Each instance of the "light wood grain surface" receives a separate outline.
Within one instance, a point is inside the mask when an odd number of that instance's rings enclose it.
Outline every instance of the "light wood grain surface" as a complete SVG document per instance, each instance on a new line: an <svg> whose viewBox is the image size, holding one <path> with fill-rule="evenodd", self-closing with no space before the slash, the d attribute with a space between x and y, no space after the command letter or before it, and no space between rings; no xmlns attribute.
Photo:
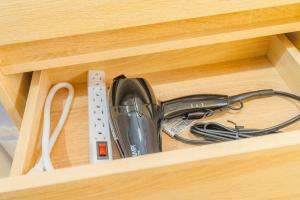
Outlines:
<svg viewBox="0 0 300 200"><path fill-rule="evenodd" d="M18 125L21 121L25 103L27 75L15 73L34 71L28 98L21 126L19 139L10 178L0 179L0 199L143 199L209 199L299 199L300 133L300 123L295 124L285 129L282 133L242 140L196 147L178 142L164 134L163 139L163 152L129 159L120 159L116 147L112 148L115 160L100 165L88 165L88 129L87 88L86 77L88 69L97 69L106 71L108 86L114 76L124 73L130 77L144 77L150 82L158 99L163 100L196 93L218 93L231 95L247 91L270 88L300 94L300 52L294 45L299 48L299 32L287 34L291 42L283 35L275 36L271 35L300 30L300 0L243 0L205 0L187 1L179 0L129 1L113 0L90 1L68 0L54 1L46 0L38 3L33 0L0 1L0 99ZM49 173L42 173L34 175L24 175L33 166L40 155L42 117L44 101L51 86L59 81L68 81L75 85L75 97L71 111L51 155L56 171ZM227 120L233 121L248 128L272 126L300 113L300 105L284 98L273 98L247 101L242 111L232 111L205 119L230 125ZM60 116L67 92L61 90L54 99L51 116L51 123L55 124ZM194 137L187 130L181 134L185 137Z"/></svg>
<svg viewBox="0 0 300 200"><path fill-rule="evenodd" d="M32 41L28 42L24 41L11 44L0 44L0 55L1 61L0 66L3 73L9 74L68 66L76 64L91 64L95 62L101 62L168 51L188 48L244 39L264 36L296 31L300 31L300 4L292 4L286 1L278 4L273 1L269 6L264 7L262 2L252 1L252 5L245 10L240 8L234 12L235 6L241 6L237 3L226 12L221 12L215 15L202 16L205 11L213 8L207 4L229 4L234 2L233 0L224 2L217 0L211 1L202 0L189 2L195 6L190 6L188 10L181 8L183 12L190 13L195 7L200 6L202 10L199 10L195 16L173 21L146 24L146 25L123 28L113 28L105 31L101 30L94 32L88 32L89 28L96 27L99 23L87 27L86 23L76 21L77 23L76 28L81 27L85 32L79 35L71 28L73 24L68 24L58 30L53 27L48 29L49 24L47 24L47 31L43 32L43 28L40 28L32 37ZM182 1L165 1L160 1L160 8L163 9L161 4L173 4L170 9L181 5ZM81 6L77 5L79 10L84 12L91 8L87 3ZM166 11L163 15L155 16L150 19L157 17L164 21L168 15L175 15ZM57 36L53 38L49 35L54 34L64 29L64 37ZM70 19L68 18L63 18L59 22L54 24L60 26ZM17 37L19 38L29 36L31 30L26 30L27 34ZM68 9L72 10L72 8L63 6L66 11L64 14L70 14ZM62 2L48 3L54 6L66 1ZM146 2L139 2L135 1L135 4L149 4ZM41 18L32 21L30 27L35 26L32 24ZM40 38L43 34L50 36L45 38ZM203 13L203 7L206 4L208 6ZM37 11L47 4L46 2L45 5L41 4ZM86 16L93 21L92 15ZM45 16L44 21L48 20L49 16ZM109 4L113 7L113 2L106 2ZM21 34L17 32L12 35L14 36ZM55 13L55 6L54 10L48 11ZM132 6L129 1L127 6ZM156 8L155 1L152 5ZM256 6L261 9L253 9ZM97 14L101 15L100 9ZM247 2L243 1L243 6ZM100 6L104 6L104 1ZM31 9L29 4L27 9ZM117 17L121 17L120 12ZM140 12L134 12L138 15ZM47 13L41 13L42 16ZM104 18L110 16L101 16ZM114 22L109 24L113 26ZM7 26L2 28L6 30ZM128 20L136 20L132 18ZM77 16L72 19L77 19ZM21 27L14 27L18 29Z"/></svg>
<svg viewBox="0 0 300 200"><path fill-rule="evenodd" d="M33 0L24 2L19 0L13 0L11 1L5 1L1 2L1 10L0 21L1 36L0 45L53 38L67 36L71 33L75 35L129 27L139 26L200 17L251 10L283 6L288 5L296 5L300 3L300 0L267 0L263 1L255 0L244 0L242 4L237 0L229 0L225 1L219 0L200 0L194 1L172 0L164 0L146 1L132 0L124 1L116 0L92 1L84 2L77 0L72 0L52 1L48 0L37 3Z"/></svg>
<svg viewBox="0 0 300 200"><path fill-rule="evenodd" d="M49 78L52 82L69 81L73 83L79 83L86 82L86 71L89 69L99 69L105 71L109 83L115 75L124 74L130 76L134 75L164 71L168 71L179 69L183 69L188 67L224 62L232 60L264 56L267 52L270 43L271 37L263 37L261 38L249 39L225 43L197 47L173 51L163 52L152 54L103 62L98 62L90 64L79 64L71 66L67 66L62 68L52 69L47 70Z"/></svg>
<svg viewBox="0 0 300 200"><path fill-rule="evenodd" d="M300 71L300 53L296 47L290 42L286 36L282 35L273 38L270 49L268 53L268 57L271 62L275 65L277 69L292 91L297 94L300 95L300 77L299 79Z"/></svg>
<svg viewBox="0 0 300 200"><path fill-rule="evenodd" d="M24 171L24 168L28 168L32 166L34 161L33 162L32 157L37 158L40 154L35 150L40 147L40 125L42 120L43 108L44 103L50 87L50 83L45 73L39 71L34 73L32 79L28 96L26 107L24 113L24 117L22 121L22 125L20 130L20 134L14 156L12 169L11 170L11 175L18 175L20 171Z"/></svg>
<svg viewBox="0 0 300 200"><path fill-rule="evenodd" d="M144 200L157 199L197 199L201 198L210 200L217 199L239 199L243 200L258 199L297 199L299 195L298 185L300 176L299 171L300 159L299 146L300 140L299 131L282 134L271 135L242 140L162 153L127 159L123 159L101 164L84 166L27 176L14 177L0 180L0 199L50 199L111 199L140 199Z"/></svg>

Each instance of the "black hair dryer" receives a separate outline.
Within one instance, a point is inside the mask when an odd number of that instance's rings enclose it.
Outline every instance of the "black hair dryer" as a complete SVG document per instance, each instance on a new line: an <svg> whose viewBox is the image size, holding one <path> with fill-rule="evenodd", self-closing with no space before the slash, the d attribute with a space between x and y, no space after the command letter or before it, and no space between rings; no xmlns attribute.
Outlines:
<svg viewBox="0 0 300 200"><path fill-rule="evenodd" d="M122 75L115 78L110 89L109 98L111 130L115 141L118 147L122 157L129 157L142 155L150 153L160 152L162 149L161 144L160 127L162 120L176 117L180 117L191 119L197 119L203 117L210 111L224 108L228 106L228 96L222 95L195 95L183 97L163 102L158 102L148 82L142 78L127 78L123 75Z"/></svg>

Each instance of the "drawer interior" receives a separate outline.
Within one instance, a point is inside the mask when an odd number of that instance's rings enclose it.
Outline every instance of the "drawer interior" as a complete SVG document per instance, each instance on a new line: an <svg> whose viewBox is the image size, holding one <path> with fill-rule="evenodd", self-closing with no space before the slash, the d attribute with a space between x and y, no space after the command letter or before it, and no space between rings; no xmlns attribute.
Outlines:
<svg viewBox="0 0 300 200"><path fill-rule="evenodd" d="M21 129L20 141L18 145L12 173L16 175L26 173L34 164L39 157L43 107L44 101L51 86L58 82L67 81L73 84L75 88L75 96L71 111L51 155L52 160L55 168L62 168L81 165L89 163L88 128L87 74L89 69L97 69L106 71L108 88L114 77L122 73L130 77L142 77L147 79L152 86L157 98L161 100L165 100L186 95L202 93L215 93L231 95L254 90L265 89L272 89L295 93L300 95L300 85L299 78L300 74L299 51L296 55L296 49L284 35L279 35L204 46L128 58L110 61L106 63L82 64L65 67L34 72L23 122ZM299 113L300 108L298 104L284 98L273 97L264 99L250 101L245 103L244 108L240 111L232 111L218 114L201 121L214 121L229 125L227 120L233 121L237 124L247 127L267 127L284 121ZM57 95L52 103L51 123L53 127L57 122L62 110L66 95L66 91L61 90ZM163 134L163 151L168 151L193 147L193 145L183 144ZM300 123L296 123L282 131L287 132L300 129ZM113 147L113 152L115 160L119 158L118 148ZM186 137L193 137L188 130L182 134Z"/></svg>

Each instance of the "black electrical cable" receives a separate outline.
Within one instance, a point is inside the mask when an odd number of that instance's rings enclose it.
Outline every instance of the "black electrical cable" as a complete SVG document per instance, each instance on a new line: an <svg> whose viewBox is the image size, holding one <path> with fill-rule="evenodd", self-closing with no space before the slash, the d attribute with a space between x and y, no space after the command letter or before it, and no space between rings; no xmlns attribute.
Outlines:
<svg viewBox="0 0 300 200"><path fill-rule="evenodd" d="M207 144L211 144L213 141L208 140L210 139L206 140L197 140L185 138L176 134L175 136L174 134L174 138L179 141L183 143L190 144L200 145L200 144L202 145Z"/></svg>
<svg viewBox="0 0 300 200"><path fill-rule="evenodd" d="M300 120L300 114L286 121L271 127L259 129L247 129L243 127L238 126L234 123L235 127L228 127L216 122L200 123L193 125L190 130L192 134L203 137L206 140L197 140L189 139L182 137L178 135L175 135L174 138L182 142L190 144L208 144L212 142L217 142L247 138L264 135L268 134L277 133L282 129L295 123ZM300 101L300 96L285 92L270 90L260 90L258 91L250 92L228 97L229 104L228 108L232 110L232 105L236 103L240 103L241 105L240 110L243 106L243 101L248 100L251 98L266 97L277 96L281 96L290 98L294 100Z"/></svg>

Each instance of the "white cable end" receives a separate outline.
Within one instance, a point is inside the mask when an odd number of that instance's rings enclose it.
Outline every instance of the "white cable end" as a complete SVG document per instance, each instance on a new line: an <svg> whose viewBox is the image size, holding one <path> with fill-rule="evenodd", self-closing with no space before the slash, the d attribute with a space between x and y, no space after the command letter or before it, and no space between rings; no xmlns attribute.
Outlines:
<svg viewBox="0 0 300 200"><path fill-rule="evenodd" d="M30 170L29 170L27 174L29 174L29 175L38 173L43 172L43 167L42 166L38 164L39 165L37 165Z"/></svg>

